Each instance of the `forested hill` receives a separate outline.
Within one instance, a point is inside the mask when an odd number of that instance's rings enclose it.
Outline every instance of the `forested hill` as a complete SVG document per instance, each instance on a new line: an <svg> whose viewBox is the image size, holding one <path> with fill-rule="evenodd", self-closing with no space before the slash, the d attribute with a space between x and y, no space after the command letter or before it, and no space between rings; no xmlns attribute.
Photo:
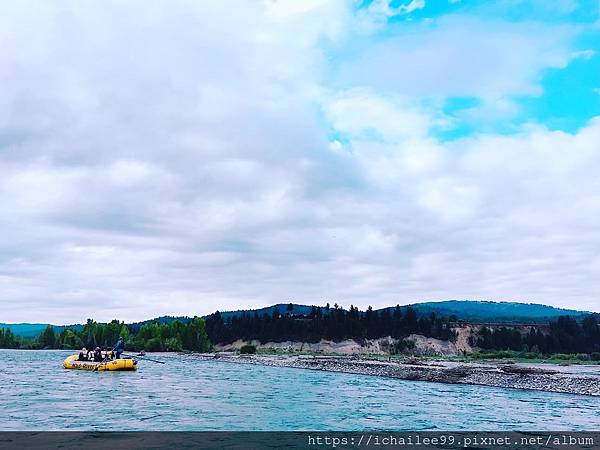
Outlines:
<svg viewBox="0 0 600 450"><path fill-rule="evenodd" d="M10 324L0 323L0 329L8 329L16 336L24 338L33 338L37 336L45 330L49 324L43 323L24 323ZM80 331L84 325L78 324L75 325L64 325L60 326L56 325L53 325L55 333L60 333L63 329L70 328Z"/></svg>
<svg viewBox="0 0 600 450"><path fill-rule="evenodd" d="M415 344L410 338L414 334L445 341L455 342L459 336L459 329L466 329L456 316L445 316L430 312L419 317L415 309L408 307L404 309L399 306L380 310L368 309L362 312L353 306L346 310L335 304L333 308L313 307L308 315L292 315L293 307L290 303L284 312L274 308L272 315L247 314L237 315L224 319L218 311L206 318L206 331L211 342L218 344L228 344L239 341L318 343L324 339L328 341L339 342L350 339L360 343L365 339L393 338L394 343L390 349L392 353L409 351ZM523 327L523 321L517 326L509 324L505 325L470 327L469 343L485 350L508 350L526 352L531 358L560 353L576 354L581 353L582 360L600 360L600 328L598 324L599 315L588 314L578 317L561 315L543 325L531 324Z"/></svg>
<svg viewBox="0 0 600 450"><path fill-rule="evenodd" d="M235 317L239 317L243 315L252 315L257 314L260 316L267 315L271 316L276 309L281 313L287 313L291 315L297 315L297 316L310 314L313 305L303 305L292 303L281 303L257 309L226 311L220 312L222 318L225 320Z"/></svg>
<svg viewBox="0 0 600 450"><path fill-rule="evenodd" d="M17 324L0 323L0 329L8 329L16 336L23 338L34 338L38 336L51 324L43 323L15 323ZM136 332L145 324L158 323L167 325L176 320L186 324L190 322L192 318L185 316L162 316L156 318L129 324L129 328ZM84 324L75 324L73 325L52 325L55 333L59 334L63 330L69 328L78 331L82 331Z"/></svg>
<svg viewBox="0 0 600 450"><path fill-rule="evenodd" d="M19 336L25 338L32 338L38 336L49 324L33 323L26 323L8 324L0 323L0 328L9 329L14 335Z"/></svg>
<svg viewBox="0 0 600 450"><path fill-rule="evenodd" d="M432 313L444 317L453 317L467 322L478 323L547 323L561 316L569 315L575 318L589 314L589 312L552 307L547 305L528 303L502 302L459 300L450 300L448 301L417 303L409 305L399 306L404 314L409 306L416 312L418 317L427 317ZM282 313L301 316L310 314L312 306L291 303L287 304L278 304L258 309L242 310L219 312L224 320L245 315L272 315L275 309ZM395 306L375 310L381 312L387 309L391 311ZM321 306L324 314L328 313L328 308ZM358 313L364 315L364 310ZM330 305L332 310L335 305Z"/></svg>
<svg viewBox="0 0 600 450"><path fill-rule="evenodd" d="M474 323L488 322L503 323L547 323L561 316L567 315L573 317L586 316L590 312L559 308L541 304L508 302L450 300L448 301L419 303L411 305L420 316L426 316L433 312L441 316L455 316L459 319Z"/></svg>
<svg viewBox="0 0 600 450"><path fill-rule="evenodd" d="M558 308L541 304L458 300L418 303L410 305L419 317L426 317L433 313L442 317L451 317L473 323L547 323L561 316L582 317L589 313L581 311ZM224 320L245 315L271 316L276 310L283 314L288 314L294 316L305 316L311 314L312 306L289 303L282 303L262 308L246 310L229 311L219 312ZM32 338L39 335L49 324L35 323L7 324L0 323L0 328L9 328L14 335L26 338ZM154 319L133 323L129 325L133 332L137 332L143 324L155 322L162 324L168 324L176 320L186 324L191 321L191 317L162 316ZM79 330L84 326L83 325L54 326L55 332L58 333L67 327ZM401 307L401 312L405 313L409 305L405 305ZM392 310L396 306L376 310L380 312L387 309ZM322 307L323 314L327 314L327 307ZM330 309L335 309L333 304ZM364 314L364 310L358 314Z"/></svg>
<svg viewBox="0 0 600 450"><path fill-rule="evenodd" d="M480 323L480 327L470 327L475 331L468 339L480 349L522 351L526 353L549 355L554 353L585 354L585 358L600 360L600 314L553 308L545 305L460 301L449 301L392 307L375 310L370 307L362 312L352 305L348 310L337 305L313 306L290 304L281 304L257 310L225 312L216 312L203 318L176 317L164 316L151 321L128 324L115 320L108 323L98 323L90 319L85 324L68 327L49 325L36 337L23 337L0 325L0 348L79 348L83 346L111 346L119 336L125 336L130 349L154 351L207 351L215 344L227 344L238 341L281 342L288 341L314 343L324 340L338 342L348 339L358 341L390 337L396 340L392 352L401 352L411 348L410 336L415 334L446 341L455 341L465 324ZM34 333L39 324L20 324L11 326L23 332Z"/></svg>

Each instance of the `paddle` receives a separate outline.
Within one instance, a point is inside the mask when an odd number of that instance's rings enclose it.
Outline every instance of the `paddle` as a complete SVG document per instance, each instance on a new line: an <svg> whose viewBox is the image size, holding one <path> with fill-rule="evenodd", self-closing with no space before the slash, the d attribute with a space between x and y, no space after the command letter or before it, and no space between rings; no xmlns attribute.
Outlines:
<svg viewBox="0 0 600 450"><path fill-rule="evenodd" d="M109 360L108 356L106 356L101 363L100 363L91 371L98 371L99 367L103 364Z"/></svg>
<svg viewBox="0 0 600 450"><path fill-rule="evenodd" d="M161 364L165 364L165 362L163 361L156 360L144 357L136 356L131 356L137 359L149 361ZM132 355L128 355L126 356L130 356Z"/></svg>

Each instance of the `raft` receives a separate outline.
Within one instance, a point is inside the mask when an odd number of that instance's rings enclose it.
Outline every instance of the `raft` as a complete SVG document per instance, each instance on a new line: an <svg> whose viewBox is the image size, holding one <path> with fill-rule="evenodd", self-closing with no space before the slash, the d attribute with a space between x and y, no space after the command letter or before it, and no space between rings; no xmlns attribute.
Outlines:
<svg viewBox="0 0 600 450"><path fill-rule="evenodd" d="M63 365L65 369L72 369L94 371L129 371L137 369L137 361L129 358L115 359L104 362L82 361L78 361L78 355L73 355L65 358Z"/></svg>

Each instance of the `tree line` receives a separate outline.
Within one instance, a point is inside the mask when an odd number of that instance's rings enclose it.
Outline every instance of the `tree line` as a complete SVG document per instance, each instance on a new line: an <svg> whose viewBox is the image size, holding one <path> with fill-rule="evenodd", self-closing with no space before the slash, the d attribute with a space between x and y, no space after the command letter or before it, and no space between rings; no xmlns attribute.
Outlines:
<svg viewBox="0 0 600 450"><path fill-rule="evenodd" d="M324 339L338 342L345 339L364 340L390 336L400 342L395 350L404 350L402 343L410 345L406 338L413 333L443 340L454 341L457 336L455 329L462 323L454 317L441 317L434 313L419 317L414 309L397 307L375 311L370 307L364 312L353 306L347 310L338 306L312 307L309 314L293 314L293 305L289 304L283 313L276 309L270 314L246 313L224 316L218 311L204 319L197 317L182 320L174 319L166 323L157 321L132 324L127 324L114 320L108 323L98 323L90 319L82 326L61 328L59 332L49 325L40 335L33 339L22 338L13 334L10 329L0 329L0 348L30 348L75 349L80 348L111 347L121 335L125 338L128 350L169 351L212 351L213 343L226 344L238 340L268 342L296 341L313 343ZM545 326L532 326L525 330L507 326L492 328L484 326L471 337L471 344L483 350L508 350L538 354L573 353L600 354L600 327L598 323L599 316L591 315L578 319L568 316L562 316Z"/></svg>
<svg viewBox="0 0 600 450"><path fill-rule="evenodd" d="M377 311L369 307L363 313L353 306L346 310L337 305L321 307L314 306L308 315L292 315L293 305L289 304L283 313L276 309L270 314L242 314L224 318L218 311L206 318L206 329L211 342L224 344L233 342L239 339L246 340L257 340L263 343L268 341L277 342L288 341L317 342L323 339L338 341L346 339L372 339L389 336L400 340L414 333L443 340L456 340L456 332L452 329L456 322L456 318L442 318L433 313L424 317L418 317L416 311L408 306L404 311L398 306Z"/></svg>
<svg viewBox="0 0 600 450"><path fill-rule="evenodd" d="M186 323L176 320L167 324L154 322L145 323L140 326L133 327L117 320L106 323L99 323L90 319L81 327L67 327L58 332L50 324L35 339L28 339L15 336L9 328L0 329L0 348L31 349L78 349L84 347L91 349L96 347L107 348L112 347L120 336L126 340L126 349L134 351L144 350L153 351L181 351L185 350L205 352L213 349L205 328L205 321L201 318L195 317Z"/></svg>
<svg viewBox="0 0 600 450"><path fill-rule="evenodd" d="M589 315L578 321L570 316L560 316L557 320L550 323L547 331L542 331L541 327L531 327L528 331L522 332L515 328L503 327L492 329L483 326L471 343L484 350L510 350L542 354L565 353L585 353L590 354L600 352L600 328L595 316Z"/></svg>

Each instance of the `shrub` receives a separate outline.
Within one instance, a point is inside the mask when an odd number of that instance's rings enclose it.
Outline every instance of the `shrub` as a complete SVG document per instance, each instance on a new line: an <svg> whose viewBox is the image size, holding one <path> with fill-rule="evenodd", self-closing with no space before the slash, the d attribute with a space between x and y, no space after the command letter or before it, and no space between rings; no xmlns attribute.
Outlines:
<svg viewBox="0 0 600 450"><path fill-rule="evenodd" d="M412 353L416 346L414 341L409 339L403 339L396 341L396 342L393 346L393 350L390 352L395 354L402 353Z"/></svg>
<svg viewBox="0 0 600 450"><path fill-rule="evenodd" d="M180 352L182 351L182 345L181 341L177 338L172 337L174 338L170 338L166 339L165 344L165 350L167 351Z"/></svg>
<svg viewBox="0 0 600 450"><path fill-rule="evenodd" d="M577 359L581 361L590 361L591 359L590 355L586 353L580 353L576 355L576 359Z"/></svg>
<svg viewBox="0 0 600 450"><path fill-rule="evenodd" d="M256 354L256 346L251 344L245 344L247 345L243 345L240 349L240 354Z"/></svg>
<svg viewBox="0 0 600 450"><path fill-rule="evenodd" d="M161 351L163 350L162 345L160 338L151 338L144 343L144 349L147 351Z"/></svg>
<svg viewBox="0 0 600 450"><path fill-rule="evenodd" d="M592 352L590 356L593 361L600 361L600 352Z"/></svg>
<svg viewBox="0 0 600 450"><path fill-rule="evenodd" d="M487 358L490 359L508 359L513 358L517 356L516 352L508 350L503 350L499 351L492 351L487 354Z"/></svg>
<svg viewBox="0 0 600 450"><path fill-rule="evenodd" d="M519 357L526 359L536 359L540 357L539 353L531 352L524 352L520 354L519 353Z"/></svg>
<svg viewBox="0 0 600 450"><path fill-rule="evenodd" d="M507 350L505 351L497 351L488 350L484 351L477 351L468 355L474 359L486 360L495 359L511 359L518 356L516 352Z"/></svg>
<svg viewBox="0 0 600 450"><path fill-rule="evenodd" d="M558 353L551 355L551 359L562 360L568 360L572 359L572 355L559 353Z"/></svg>

